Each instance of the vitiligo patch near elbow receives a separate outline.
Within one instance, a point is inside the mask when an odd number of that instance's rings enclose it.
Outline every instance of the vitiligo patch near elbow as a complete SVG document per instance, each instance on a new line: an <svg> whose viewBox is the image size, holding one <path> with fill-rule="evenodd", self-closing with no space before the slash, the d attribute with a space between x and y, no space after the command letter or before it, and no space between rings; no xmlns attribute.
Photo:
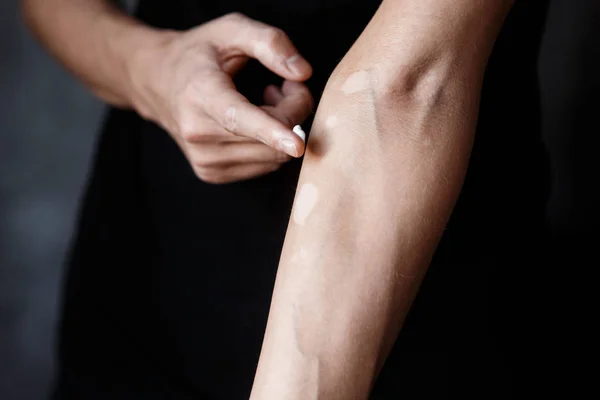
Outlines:
<svg viewBox="0 0 600 400"><path fill-rule="evenodd" d="M341 90L347 95L367 89L370 85L369 74L366 70L361 70L356 72L349 76L343 84Z"/></svg>
<svg viewBox="0 0 600 400"><path fill-rule="evenodd" d="M318 190L312 183L307 183L302 185L299 191L294 209L293 219L296 224L301 225L305 225L307 219L314 208L318 200Z"/></svg>

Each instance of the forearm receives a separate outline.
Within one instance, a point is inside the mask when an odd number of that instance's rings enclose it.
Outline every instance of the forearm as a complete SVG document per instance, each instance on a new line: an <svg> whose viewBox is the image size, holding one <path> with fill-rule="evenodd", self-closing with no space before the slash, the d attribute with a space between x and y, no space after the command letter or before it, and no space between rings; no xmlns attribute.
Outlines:
<svg viewBox="0 0 600 400"><path fill-rule="evenodd" d="M127 15L108 0L21 0L24 18L39 39L59 61L78 77L96 94L108 102L121 107L132 107L130 76L132 56L141 48L153 46L162 39L163 33L144 25Z"/></svg>
<svg viewBox="0 0 600 400"><path fill-rule="evenodd" d="M488 8L471 1L448 2L442 1L404 1L386 2L331 78L316 116L301 174L298 191L280 263L270 315L252 396L254 400L279 399L364 399L389 351L420 284L460 190L468 162L476 121L480 86L487 57L510 2L484 2Z"/></svg>

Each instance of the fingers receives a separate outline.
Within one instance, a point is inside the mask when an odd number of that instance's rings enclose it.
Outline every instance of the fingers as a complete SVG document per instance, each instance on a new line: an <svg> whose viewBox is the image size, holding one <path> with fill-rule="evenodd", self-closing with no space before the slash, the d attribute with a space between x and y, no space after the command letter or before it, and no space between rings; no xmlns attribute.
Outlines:
<svg viewBox="0 0 600 400"><path fill-rule="evenodd" d="M287 126L260 108L251 104L248 100L237 91L230 78L225 73L214 76L207 85L207 94L204 106L205 112L228 131L236 135L257 139L271 147L294 157L300 157L304 151L304 142Z"/></svg>
<svg viewBox="0 0 600 400"><path fill-rule="evenodd" d="M283 98L285 97L281 89L274 85L270 85L265 88L264 94L264 98L265 104L269 105L270 106L275 106L280 103Z"/></svg>
<svg viewBox="0 0 600 400"><path fill-rule="evenodd" d="M313 99L307 87L303 84L287 81L283 87L283 91L276 88L267 87L265 91L265 101L270 105L261 107L271 115L281 121L287 126L291 128L297 125L302 124L307 117L311 114L313 107Z"/></svg>
<svg viewBox="0 0 600 400"><path fill-rule="evenodd" d="M230 143L223 147L222 152L224 156L231 160L237 160L241 163L274 163L281 164L291 160L290 156L280 151L275 150L261 143L256 142L254 143Z"/></svg>
<svg viewBox="0 0 600 400"><path fill-rule="evenodd" d="M292 127L297 124L301 124L312 112L314 105L314 100L307 86L298 82L286 81L283 85L281 91L284 97L280 101L275 108L279 114L285 116L289 122L289 126Z"/></svg>
<svg viewBox="0 0 600 400"><path fill-rule="evenodd" d="M273 72L286 79L297 81L304 81L312 75L312 67L299 53L285 32L280 29L270 26L237 13L220 18L215 28L218 32L214 35L217 46L222 49L236 49L256 59ZM237 32L233 36L230 32Z"/></svg>
<svg viewBox="0 0 600 400"><path fill-rule="evenodd" d="M237 56L229 58L226 62L223 63L222 67L225 72L231 76L234 76L247 64L248 58L247 56Z"/></svg>
<svg viewBox="0 0 600 400"><path fill-rule="evenodd" d="M273 172L290 159L289 155L246 137L232 135L220 126L215 126L200 136L198 142L187 142L185 152L197 176L202 180L209 183L221 184L253 178ZM243 110L251 106L250 112L258 110L273 121L289 127L302 122L312 112L313 100L308 88L303 84L289 81L285 82L281 89L271 86L265 89L265 102L274 105L258 108L253 106L230 85L224 80L221 85L227 89L222 89L220 99L230 97L231 104L240 104L236 107ZM243 125L237 122L238 114L237 108L235 111L227 110L232 113L220 124L229 125L229 130L234 132ZM220 100L211 103L218 104ZM294 134L297 140L302 140ZM212 121L211 125L219 122Z"/></svg>
<svg viewBox="0 0 600 400"><path fill-rule="evenodd" d="M254 141L252 142L235 142L193 145L188 145L188 152L194 160L194 164L200 167L209 168L223 168L231 165L247 163L250 164L256 163L279 164L287 162L292 158L289 155L273 149L259 142Z"/></svg>
<svg viewBox="0 0 600 400"><path fill-rule="evenodd" d="M209 169L195 168L194 171L199 178L205 182L213 184L223 184L245 180L265 175L274 172L280 168L281 164L255 163L257 164L239 164L220 169Z"/></svg>

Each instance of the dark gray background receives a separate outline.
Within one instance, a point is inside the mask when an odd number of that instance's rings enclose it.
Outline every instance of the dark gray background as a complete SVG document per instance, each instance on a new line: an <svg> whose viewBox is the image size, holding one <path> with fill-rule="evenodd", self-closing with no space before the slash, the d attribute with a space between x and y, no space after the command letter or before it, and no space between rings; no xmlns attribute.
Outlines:
<svg viewBox="0 0 600 400"><path fill-rule="evenodd" d="M43 399L52 376L54 333L63 259L73 226L76 207L87 172L96 132L103 107L40 49L19 21L16 0L0 1L0 400ZM556 239L554 252L567 254L568 246L585 227L586 212L596 200L575 183L574 175L591 177L590 168L584 160L594 160L589 140L600 131L594 123L600 110L597 99L600 40L600 2L596 0L554 0L551 7L540 62L544 117L544 134L553 159L554 191L549 206L549 217Z"/></svg>

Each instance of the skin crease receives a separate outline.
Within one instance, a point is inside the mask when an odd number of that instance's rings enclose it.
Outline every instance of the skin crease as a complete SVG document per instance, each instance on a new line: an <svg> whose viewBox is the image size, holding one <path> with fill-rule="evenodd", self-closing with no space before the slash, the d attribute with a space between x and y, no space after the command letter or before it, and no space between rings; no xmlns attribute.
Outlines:
<svg viewBox="0 0 600 400"><path fill-rule="evenodd" d="M251 400L281 400L315 398L326 400L361 400L366 399L409 309L457 198L467 166L476 123L480 90L487 58L512 1L387 0L330 78L315 117L298 186L308 183L328 190L320 193L318 202L303 225L289 224L279 267L265 336L251 396ZM334 114L338 123L334 126L326 121ZM297 256L301 247L306 257Z"/></svg>

